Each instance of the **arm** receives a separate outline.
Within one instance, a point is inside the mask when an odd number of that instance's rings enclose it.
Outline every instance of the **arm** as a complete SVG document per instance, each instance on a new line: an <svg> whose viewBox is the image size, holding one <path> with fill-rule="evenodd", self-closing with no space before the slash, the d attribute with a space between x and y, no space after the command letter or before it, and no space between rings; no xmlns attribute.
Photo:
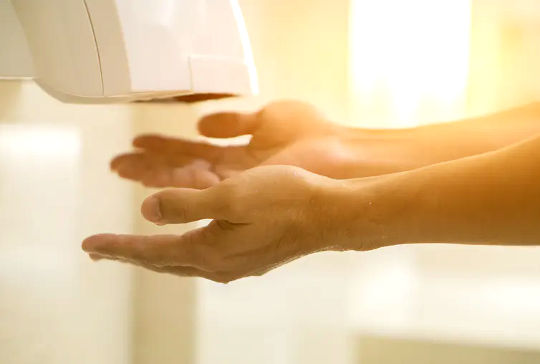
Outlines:
<svg viewBox="0 0 540 364"><path fill-rule="evenodd" d="M446 123L401 130L375 130L348 128L330 122L308 104L291 101L283 101L271 104L256 113L249 114L231 113L222 113L206 116L199 122L199 130L203 136L215 138L227 138L242 135L252 135L251 141L247 145L231 147L158 136L144 136L134 139L134 146L139 150L116 157L110 165L120 176L141 182L146 185L156 187L174 187L207 188L248 169L263 165L289 165L296 166L321 175L341 179L371 176L403 171L495 150L527 138L540 132L540 104L534 104L492 115L450 123Z"/></svg>
<svg viewBox="0 0 540 364"><path fill-rule="evenodd" d="M396 244L417 243L444 243L522 245L540 245L540 137L498 151L394 174L351 180L334 180L288 166L272 166L252 169L205 190L180 189L163 191L151 196L143 203L142 212L147 219L158 224L176 224L212 218L210 225L181 235L141 236L98 235L85 240L83 247L93 259L112 259L132 263L152 270L186 276L198 276L221 282L225 282L252 275L259 275L302 256L322 250L368 250Z"/></svg>
<svg viewBox="0 0 540 364"><path fill-rule="evenodd" d="M540 102L488 115L457 121L434 124L408 129L393 129L375 130L348 128L340 131L341 138L353 149L356 157L350 166L350 178L403 171L496 150L526 139L540 133ZM374 164L371 174L364 174L366 165Z"/></svg>
<svg viewBox="0 0 540 364"><path fill-rule="evenodd" d="M355 237L343 244L348 248L361 250L396 244L415 243L446 243L502 245L540 245L540 138L537 137L497 151L405 172L368 179L349 180L342 183L336 196L342 211L348 211L343 218L348 227L346 235Z"/></svg>

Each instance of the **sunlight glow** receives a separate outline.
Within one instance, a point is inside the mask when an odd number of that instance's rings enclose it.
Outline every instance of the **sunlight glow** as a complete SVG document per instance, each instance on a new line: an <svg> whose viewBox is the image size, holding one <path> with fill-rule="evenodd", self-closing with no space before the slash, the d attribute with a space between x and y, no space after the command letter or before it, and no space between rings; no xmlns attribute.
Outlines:
<svg viewBox="0 0 540 364"><path fill-rule="evenodd" d="M420 123L454 117L462 112L465 104L469 64L471 25L471 0L408 0L352 0L351 7L350 67L351 77L350 93L355 114L362 119L365 126L378 127L399 127L416 125Z"/></svg>

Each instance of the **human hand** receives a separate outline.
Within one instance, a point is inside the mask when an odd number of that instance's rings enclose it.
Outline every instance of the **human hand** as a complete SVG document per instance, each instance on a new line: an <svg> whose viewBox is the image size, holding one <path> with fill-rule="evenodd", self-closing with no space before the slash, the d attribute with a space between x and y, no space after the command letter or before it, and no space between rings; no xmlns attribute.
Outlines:
<svg viewBox="0 0 540 364"><path fill-rule="evenodd" d="M132 144L139 150L116 157L111 163L111 168L123 177L141 182L147 186L158 187L172 187L207 188L243 171L260 165L294 165L315 173L335 178L358 177L358 170L352 165L357 163L359 151L357 145L351 142L345 128L330 122L309 104L293 101L284 101L271 104L256 113L249 114L231 113L220 113L207 116L200 120L199 129L202 135L215 138L226 138L250 134L252 138L249 144L242 146L217 146L203 142L196 142L147 134L136 138ZM362 163L365 175L371 175L369 163ZM367 147L362 152L362 158L368 158ZM381 160L376 158L371 167L380 164Z"/></svg>
<svg viewBox="0 0 540 364"><path fill-rule="evenodd" d="M259 275L304 255L323 250L341 250L340 236L345 230L337 224L343 211L338 208L330 196L337 181L308 172L299 168L288 166L268 166L249 170L205 190L185 189L165 190L147 198L142 205L142 214L148 220L161 225L184 223L205 219L214 219L208 226L190 231L180 236L170 235L153 236L111 235L96 235L85 240L82 247L94 259L108 259L124 261L156 271L172 273L181 276L198 276L220 282L226 282L248 276Z"/></svg>

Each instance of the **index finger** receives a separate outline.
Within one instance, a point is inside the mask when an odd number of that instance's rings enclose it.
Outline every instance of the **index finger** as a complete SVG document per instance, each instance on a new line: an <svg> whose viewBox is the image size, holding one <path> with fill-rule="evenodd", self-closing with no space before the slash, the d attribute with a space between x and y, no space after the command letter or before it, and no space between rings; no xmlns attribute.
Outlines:
<svg viewBox="0 0 540 364"><path fill-rule="evenodd" d="M194 157L204 158L208 160L213 161L220 157L227 148L225 147L215 145L202 141L193 141L176 138L172 138L158 135L153 135L149 134L136 137L133 141L133 146L148 151L158 153L169 153L189 156Z"/></svg>

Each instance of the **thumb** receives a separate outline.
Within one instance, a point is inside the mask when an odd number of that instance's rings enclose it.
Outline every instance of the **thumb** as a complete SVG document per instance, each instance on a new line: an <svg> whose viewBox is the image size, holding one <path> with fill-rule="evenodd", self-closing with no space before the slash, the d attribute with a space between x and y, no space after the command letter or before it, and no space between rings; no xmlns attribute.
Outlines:
<svg viewBox="0 0 540 364"><path fill-rule="evenodd" d="M220 197L213 188L204 190L188 189L171 189L159 192L147 198L143 203L141 207L141 214L148 220L160 225L172 223L184 223L196 221L204 219L219 219L223 218L220 206Z"/></svg>
<svg viewBox="0 0 540 364"><path fill-rule="evenodd" d="M250 134L254 133L259 126L260 120L257 113L216 113L204 117L200 120L198 125L200 133L204 136L216 138L227 138Z"/></svg>

